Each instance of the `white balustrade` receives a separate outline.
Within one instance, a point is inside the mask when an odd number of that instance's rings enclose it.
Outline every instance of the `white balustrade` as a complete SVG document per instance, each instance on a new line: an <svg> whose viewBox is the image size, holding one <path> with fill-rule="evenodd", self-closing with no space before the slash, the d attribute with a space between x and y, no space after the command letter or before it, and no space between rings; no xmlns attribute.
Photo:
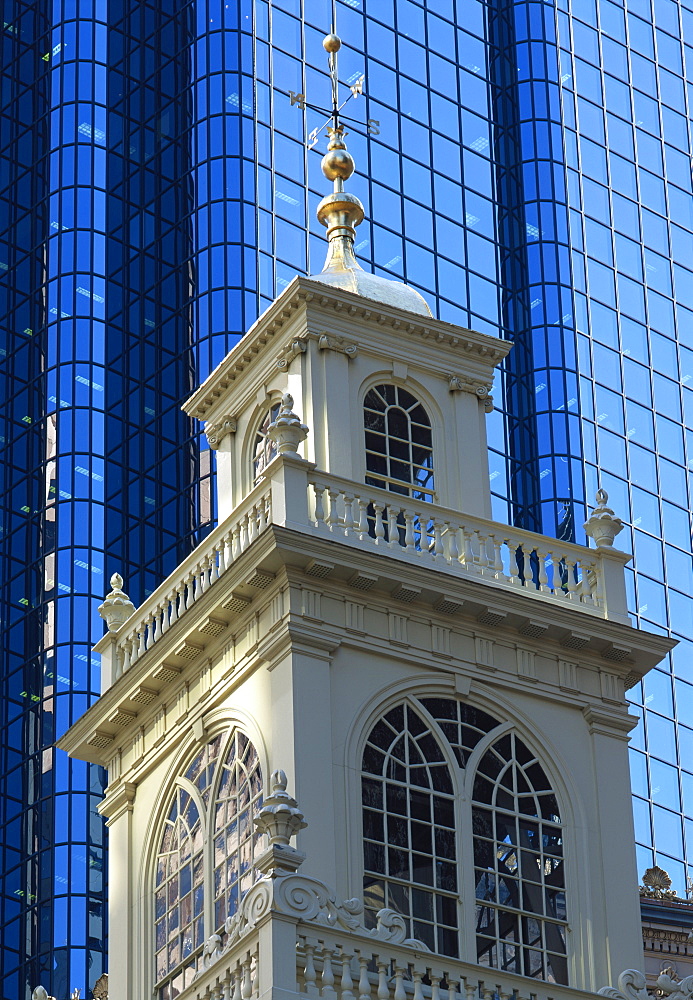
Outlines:
<svg viewBox="0 0 693 1000"><path fill-rule="evenodd" d="M446 573L487 581L491 586L517 590L538 599L571 604L577 609L628 624L623 567L628 558L612 548L591 549L458 512L425 501L313 471L307 463L278 465L274 476L263 478L241 506L180 564L178 568L117 631L109 633L115 644L112 671L114 680L134 664L204 596L272 522L310 534L315 532L351 546L383 552L397 559L431 566Z"/></svg>
<svg viewBox="0 0 693 1000"><path fill-rule="evenodd" d="M216 529L180 564L175 574L168 578L127 621L116 634L114 679L127 670L169 630L224 574L232 564L265 529L271 521L270 487L268 483L260 483L241 507L231 524L227 521Z"/></svg>
<svg viewBox="0 0 693 1000"><path fill-rule="evenodd" d="M369 939L363 932L354 934L334 929L301 923L297 929L297 990L300 995L327 1000L509 1000L573 1000L591 995L567 987L475 965L399 944L391 944Z"/></svg>
<svg viewBox="0 0 693 1000"><path fill-rule="evenodd" d="M596 551L482 519L463 515L436 505L365 486L355 490L355 484L330 476L310 475L309 481L311 523L318 531L357 545L385 547L398 558L435 561L436 568L446 568L456 573L492 580L497 584L598 611L604 609L603 583Z"/></svg>

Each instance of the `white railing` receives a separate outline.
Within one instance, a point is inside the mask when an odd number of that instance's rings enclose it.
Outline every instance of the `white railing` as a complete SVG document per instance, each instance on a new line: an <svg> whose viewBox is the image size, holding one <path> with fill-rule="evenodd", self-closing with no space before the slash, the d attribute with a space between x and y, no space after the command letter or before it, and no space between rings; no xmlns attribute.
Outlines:
<svg viewBox="0 0 693 1000"><path fill-rule="evenodd" d="M257 932L249 934L233 948L216 960L213 955L207 963L209 968L197 974L193 983L179 994L180 1000L256 1000L259 994L259 958L260 946Z"/></svg>
<svg viewBox="0 0 693 1000"><path fill-rule="evenodd" d="M503 586L538 593L543 597L571 603L596 611L604 607L604 595L597 551L480 518L469 516L426 502L420 502L373 487L365 487L335 476L309 475L312 519L317 529L341 540L381 550L400 558L419 560L456 573L492 580Z"/></svg>
<svg viewBox="0 0 693 1000"><path fill-rule="evenodd" d="M304 923L297 927L297 990L299 994L324 1000L510 1000L575 1000L592 995L566 987L460 961L398 944L388 944L368 938L364 935L352 934Z"/></svg>
<svg viewBox="0 0 693 1000"><path fill-rule="evenodd" d="M206 594L251 544L272 524L333 539L347 545L384 554L410 564L426 565L457 577L471 577L495 587L519 591L534 598L568 604L581 611L628 624L624 569L628 556L610 547L589 548L561 541L379 489L315 471L309 463L279 455L244 502L196 548L126 622L99 642L96 649L110 659L105 687L133 665Z"/></svg>
<svg viewBox="0 0 693 1000"><path fill-rule="evenodd" d="M114 680L126 671L188 611L192 608L266 528L271 521L271 485L263 480L230 517L213 531L177 568L128 620L118 632L112 667Z"/></svg>

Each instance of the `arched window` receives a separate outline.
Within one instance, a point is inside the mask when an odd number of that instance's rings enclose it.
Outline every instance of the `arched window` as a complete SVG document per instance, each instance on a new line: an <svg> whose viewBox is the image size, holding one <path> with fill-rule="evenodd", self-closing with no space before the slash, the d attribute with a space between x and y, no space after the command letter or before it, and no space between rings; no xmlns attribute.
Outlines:
<svg viewBox="0 0 693 1000"><path fill-rule="evenodd" d="M277 453L276 445L268 435L269 426L277 417L279 410L280 404L276 403L269 408L262 421L256 434L253 452L253 481L257 480L262 474Z"/></svg>
<svg viewBox="0 0 693 1000"><path fill-rule="evenodd" d="M373 728L364 752L362 786L364 833L364 901L369 925L375 926L375 913L384 906L394 909L408 920L410 936L423 940L432 950L454 956L458 954L458 902L453 786L448 766L440 747L427 725L409 705L400 705L386 714Z"/></svg>
<svg viewBox="0 0 693 1000"><path fill-rule="evenodd" d="M366 462L366 483L420 500L432 500L434 488L431 422L426 410L414 396L403 388L388 383L372 387L367 393L364 402L364 415Z"/></svg>
<svg viewBox="0 0 693 1000"><path fill-rule="evenodd" d="M434 951L456 957L461 953L461 928L475 926L477 963L545 980L567 984L566 911L561 822L556 797L537 758L514 732L484 711L455 699L426 698L419 702L393 708L374 725L364 749L362 768L364 851L364 899L371 924L378 909L385 906L402 914L408 922L410 936L421 939ZM471 866L474 861L475 900L463 898L460 866ZM441 747L444 741L459 765L451 769ZM466 771L476 747L481 756L473 774Z"/></svg>
<svg viewBox="0 0 693 1000"><path fill-rule="evenodd" d="M256 749L244 734L235 730L218 736L200 751L177 781L172 804L167 815L156 861L155 912L155 973L158 1000L173 1000L191 981L198 967L204 941L213 933L222 933L226 918L234 913L242 896L250 887L255 876L252 865L256 845L261 835L255 831L252 820L261 807L261 772Z"/></svg>
<svg viewBox="0 0 693 1000"><path fill-rule="evenodd" d="M534 755L513 732L504 735L485 752L477 768L473 789L473 820L476 897L477 962L522 975L567 984L566 933L566 906L561 822L556 798L544 771Z"/></svg>

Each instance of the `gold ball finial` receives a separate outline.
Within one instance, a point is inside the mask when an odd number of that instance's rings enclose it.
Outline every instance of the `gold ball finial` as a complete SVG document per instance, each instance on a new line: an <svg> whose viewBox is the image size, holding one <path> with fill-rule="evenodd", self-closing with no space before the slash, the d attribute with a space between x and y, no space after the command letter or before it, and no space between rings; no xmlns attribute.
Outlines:
<svg viewBox="0 0 693 1000"><path fill-rule="evenodd" d="M321 165L323 173L327 179L333 181L340 177L343 180L348 180L354 172L355 166L354 161L350 153L344 149L332 149L323 157Z"/></svg>
<svg viewBox="0 0 693 1000"><path fill-rule="evenodd" d="M337 53L341 47L341 39L335 33L331 33L326 35L322 43L325 50L329 53Z"/></svg>

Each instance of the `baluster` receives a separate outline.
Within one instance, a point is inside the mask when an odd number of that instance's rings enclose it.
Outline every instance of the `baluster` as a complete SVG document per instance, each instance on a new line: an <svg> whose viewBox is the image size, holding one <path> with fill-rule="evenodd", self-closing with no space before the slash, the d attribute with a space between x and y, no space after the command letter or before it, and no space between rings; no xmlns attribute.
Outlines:
<svg viewBox="0 0 693 1000"><path fill-rule="evenodd" d="M257 515L256 508L254 505L248 514L248 543L250 546L257 536Z"/></svg>
<svg viewBox="0 0 693 1000"><path fill-rule="evenodd" d="M431 974L431 1000L441 1000L440 995L440 977Z"/></svg>
<svg viewBox="0 0 693 1000"><path fill-rule="evenodd" d="M319 990L316 984L317 978L314 961L314 945L305 940L305 964L304 975L305 991L309 996L314 997L319 996Z"/></svg>
<svg viewBox="0 0 693 1000"><path fill-rule="evenodd" d="M344 946L340 946L342 969L341 979L340 983L341 989L341 1000L354 1000L353 987L353 981L351 971L351 965L352 953L345 953Z"/></svg>
<svg viewBox="0 0 693 1000"><path fill-rule="evenodd" d="M454 979L450 975L446 975L447 980L448 984L448 993L447 1000L457 1000L457 992Z"/></svg>
<svg viewBox="0 0 693 1000"><path fill-rule="evenodd" d="M262 497L258 505L258 534L261 534L267 526L268 521L267 516L267 497Z"/></svg>
<svg viewBox="0 0 693 1000"><path fill-rule="evenodd" d="M142 655L146 650L146 621L140 625L139 630L138 657Z"/></svg>
<svg viewBox="0 0 693 1000"><path fill-rule="evenodd" d="M453 565L457 564L460 560L460 554L458 542L458 534L459 530L456 525L451 525L450 522L445 522L445 536L447 551L447 560Z"/></svg>
<svg viewBox="0 0 693 1000"><path fill-rule="evenodd" d="M333 949L323 942L322 956L323 958L323 966L321 980L321 996L329 998L336 997L336 992L333 987L335 979L332 964Z"/></svg>
<svg viewBox="0 0 693 1000"><path fill-rule="evenodd" d="M240 543L240 525L238 522L231 528L231 553L232 561L238 558L241 552Z"/></svg>
<svg viewBox="0 0 693 1000"><path fill-rule="evenodd" d="M116 679L123 675L123 650L117 646L114 649L113 658L114 656L113 665L113 670L114 678Z"/></svg>
<svg viewBox="0 0 693 1000"><path fill-rule="evenodd" d="M162 611L161 634L165 633L170 628L169 611L171 598L169 597L164 600L162 607Z"/></svg>
<svg viewBox="0 0 693 1000"><path fill-rule="evenodd" d="M129 668L131 664L131 642L129 636L125 638L122 644L123 657L122 662L122 673L125 673Z"/></svg>
<svg viewBox="0 0 693 1000"><path fill-rule="evenodd" d="M538 561L538 589L541 591L550 591L548 576L546 569L546 561L549 556L549 553L540 551L539 549L535 549Z"/></svg>
<svg viewBox="0 0 693 1000"><path fill-rule="evenodd" d="M340 495L339 491L337 489L328 487L327 492L329 500L329 511L327 516L325 522L329 530L332 532L334 531L334 526L339 523L338 508L338 499Z"/></svg>
<svg viewBox="0 0 693 1000"><path fill-rule="evenodd" d="M169 628L178 619L179 613L179 603L181 592L181 584L179 583L175 587L171 601L169 620Z"/></svg>
<svg viewBox="0 0 693 1000"><path fill-rule="evenodd" d="M414 516L411 511L405 508L404 510L405 528L404 547L407 552L411 551L415 546L414 523Z"/></svg>
<svg viewBox="0 0 693 1000"><path fill-rule="evenodd" d="M183 595L184 599L182 607L183 610L189 610L194 602L194 593L193 582L194 578L191 570L189 571L184 582L184 593Z"/></svg>
<svg viewBox="0 0 693 1000"><path fill-rule="evenodd" d="M219 571L218 560L220 557L220 549L221 545L217 542L214 546L211 556L210 581L210 585L217 581L219 577Z"/></svg>
<svg viewBox="0 0 693 1000"><path fill-rule="evenodd" d="M146 640L145 643L145 649L150 649L154 642L154 614L150 612L147 618L145 625Z"/></svg>
<svg viewBox="0 0 693 1000"><path fill-rule="evenodd" d="M224 981L222 985L222 996L223 1000L231 1000L232 995L232 991L233 981L231 973L229 969L226 974Z"/></svg>
<svg viewBox="0 0 693 1000"><path fill-rule="evenodd" d="M356 526L353 517L353 508L354 498L351 496L345 493L343 498L344 504L344 532L345 536L348 536Z"/></svg>
<svg viewBox="0 0 693 1000"><path fill-rule="evenodd" d="M250 954L247 954L243 962L243 972L241 988L241 996L242 1000L249 1000L252 995L251 962L251 958Z"/></svg>
<svg viewBox="0 0 693 1000"><path fill-rule="evenodd" d="M505 579L506 575L504 569L501 553L501 549L502 541L493 534L489 536L493 546L493 563L494 575L496 579Z"/></svg>
<svg viewBox="0 0 693 1000"><path fill-rule="evenodd" d="M372 989L370 979L368 972L368 960L364 955L359 955L359 966L360 970L358 988L359 996L359 1000L371 1000L372 996Z"/></svg>
<svg viewBox="0 0 693 1000"><path fill-rule="evenodd" d="M437 558L443 556L444 558L443 531L440 523L437 519L433 521L433 546L432 555Z"/></svg>
<svg viewBox="0 0 693 1000"><path fill-rule="evenodd" d="M478 996L478 986L472 981L466 979L464 980L465 986L466 1000L477 1000Z"/></svg>
<svg viewBox="0 0 693 1000"><path fill-rule="evenodd" d="M208 585L207 566L207 559L203 558L197 565L196 569L197 581L195 600L198 600L206 590Z"/></svg>
<svg viewBox="0 0 693 1000"><path fill-rule="evenodd" d="M241 992L242 970L240 962L237 962L235 971L234 972L234 979L233 1000L241 1000Z"/></svg>
<svg viewBox="0 0 693 1000"><path fill-rule="evenodd" d="M399 546L399 537L398 516L400 512L399 508L396 508L392 503L386 508L388 521L388 542L389 546Z"/></svg>
<svg viewBox="0 0 693 1000"><path fill-rule="evenodd" d="M240 527L240 550L241 552L245 551L249 544L248 533L248 516L246 513L241 520Z"/></svg>
<svg viewBox="0 0 693 1000"><path fill-rule="evenodd" d="M324 525L325 518L323 500L324 487L317 484L313 484L313 487L315 499L315 506L314 513L316 524L319 528Z"/></svg>
<svg viewBox="0 0 693 1000"><path fill-rule="evenodd" d="M582 564L583 601L598 607L602 606L603 602L602 585L602 579L597 567L594 563Z"/></svg>
<svg viewBox="0 0 693 1000"><path fill-rule="evenodd" d="M576 582L576 565L570 561L567 556L563 556L566 568L567 577L566 581L567 595L567 599L571 601L579 600L578 585Z"/></svg>
<svg viewBox="0 0 693 1000"><path fill-rule="evenodd" d="M519 586L520 582L518 574L517 549L517 544L512 538L506 537L502 542L507 546L508 552L508 565L509 569L506 578L511 585Z"/></svg>
<svg viewBox="0 0 693 1000"><path fill-rule="evenodd" d="M488 536L481 531L477 529L474 534L478 548L477 555L475 560L480 571L485 575L487 569L489 564L487 549L487 542Z"/></svg>
<svg viewBox="0 0 693 1000"><path fill-rule="evenodd" d="M218 577L222 575L226 571L227 545L227 536L224 534L218 545Z"/></svg>
<svg viewBox="0 0 693 1000"><path fill-rule="evenodd" d="M472 533L463 526L463 558L462 560L466 568L471 571L474 567L474 555L472 545Z"/></svg>
<svg viewBox="0 0 693 1000"><path fill-rule="evenodd" d="M385 536L385 529L383 521L385 507L383 505L374 501L373 503L375 523L375 544L382 544Z"/></svg>
<svg viewBox="0 0 693 1000"><path fill-rule="evenodd" d="M367 515L368 503L359 497L357 500L359 513L358 532L360 540L362 540L368 536L369 528Z"/></svg>
<svg viewBox="0 0 693 1000"><path fill-rule="evenodd" d="M395 985L393 997L393 1000L406 1000L406 995L403 980L404 971L401 966L395 966Z"/></svg>
<svg viewBox="0 0 693 1000"><path fill-rule="evenodd" d="M424 995L422 985L422 977L421 972L415 968L413 970L413 975L414 989L413 1000L423 1000Z"/></svg>
<svg viewBox="0 0 693 1000"><path fill-rule="evenodd" d="M389 1000L389 993L387 968L387 963L382 961L378 955L377 963L378 977L378 985L377 994L378 1000Z"/></svg>

